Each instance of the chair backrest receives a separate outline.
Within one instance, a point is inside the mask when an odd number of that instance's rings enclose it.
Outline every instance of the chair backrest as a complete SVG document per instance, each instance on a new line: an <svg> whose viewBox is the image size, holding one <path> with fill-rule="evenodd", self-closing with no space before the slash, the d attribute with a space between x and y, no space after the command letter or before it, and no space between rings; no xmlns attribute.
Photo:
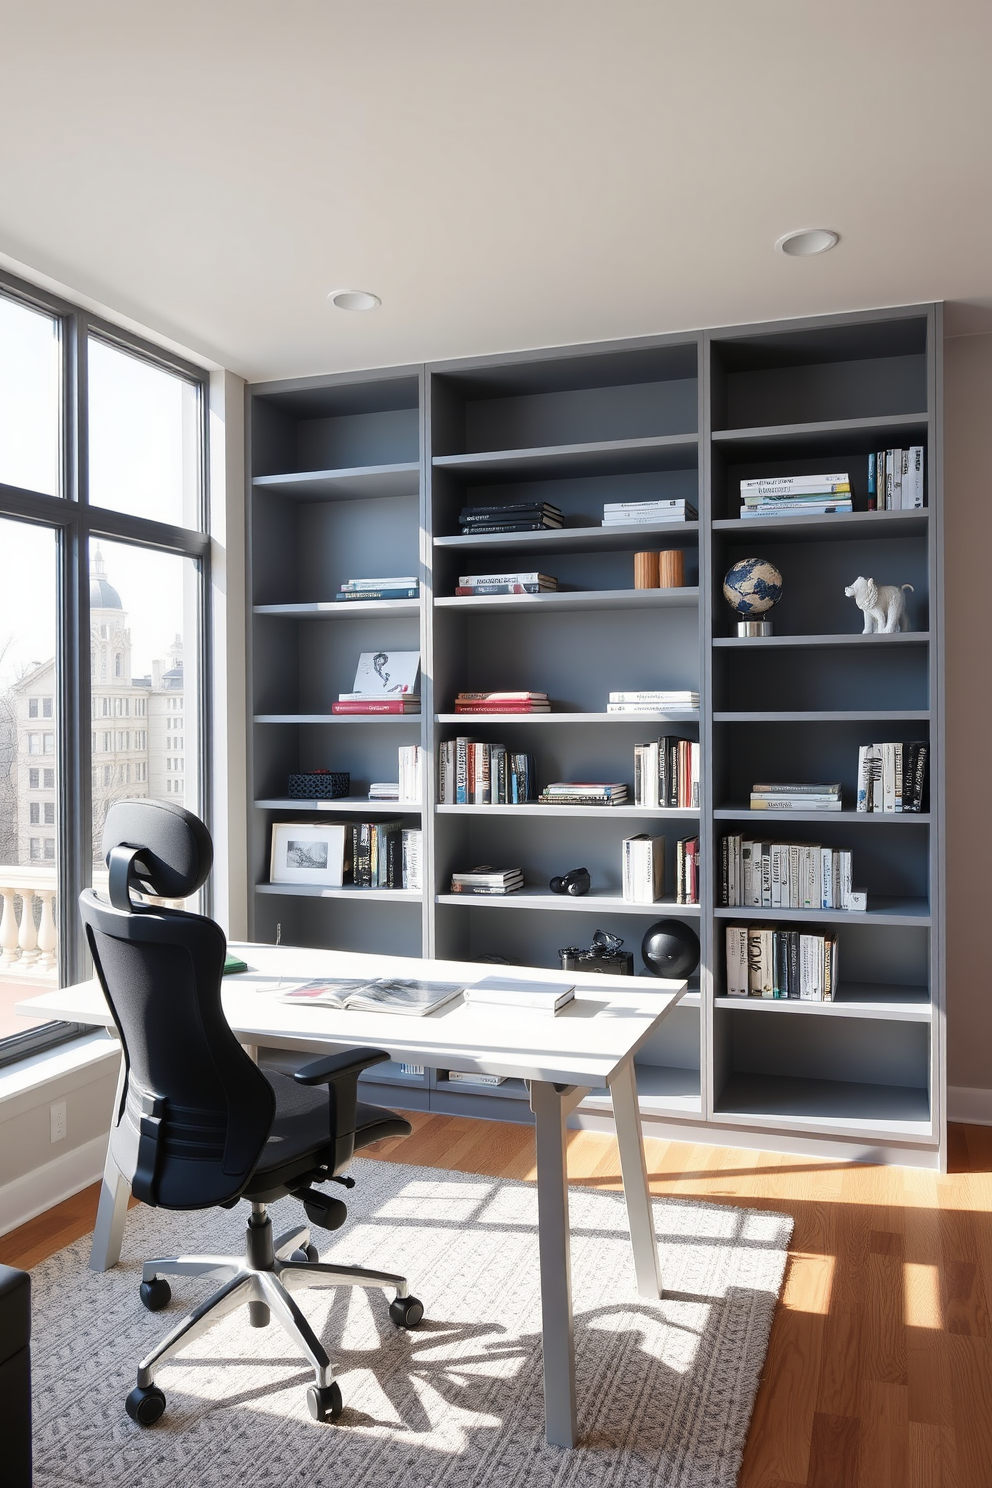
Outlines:
<svg viewBox="0 0 992 1488"><path fill-rule="evenodd" d="M90 888L80 896L80 911L94 963L123 1044L127 1076L111 1139L113 1157L138 1198L149 1204L178 1209L202 1208L235 1199L248 1180L267 1140L276 1107L272 1088L232 1033L221 1007L221 978L226 948L224 933L212 920L189 912L133 903L133 887L163 898L186 898L204 884L212 862L212 846L203 822L177 805L147 800L119 802L108 813L102 846L110 871L110 902Z"/></svg>

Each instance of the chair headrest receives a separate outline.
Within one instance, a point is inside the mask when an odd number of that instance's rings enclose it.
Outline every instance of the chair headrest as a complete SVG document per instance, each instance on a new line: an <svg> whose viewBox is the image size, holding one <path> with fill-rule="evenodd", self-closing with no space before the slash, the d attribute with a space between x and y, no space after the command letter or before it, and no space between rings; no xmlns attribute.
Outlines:
<svg viewBox="0 0 992 1488"><path fill-rule="evenodd" d="M196 815L177 804L147 799L118 801L108 811L102 841L102 852L107 862L114 847L123 846L139 849L133 864L133 873L155 896L163 898L185 898L196 892L206 881L213 863L212 841L206 826Z"/></svg>

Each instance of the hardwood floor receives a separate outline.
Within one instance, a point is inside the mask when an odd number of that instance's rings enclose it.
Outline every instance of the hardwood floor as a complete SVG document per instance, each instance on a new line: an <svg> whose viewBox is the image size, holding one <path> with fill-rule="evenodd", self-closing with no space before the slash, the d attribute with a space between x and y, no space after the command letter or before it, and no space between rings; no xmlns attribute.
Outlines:
<svg viewBox="0 0 992 1488"><path fill-rule="evenodd" d="M766 1153L648 1140L646 1147L653 1192L765 1207L792 1214L796 1224L781 1305L776 1315L738 1488L987 1488L992 1482L992 1374L990 1306L992 1295L992 1128L953 1127L951 1172L945 1176L906 1169L843 1165ZM535 1178L531 1129L459 1118L413 1114L414 1135L381 1143L368 1154L395 1161L528 1180ZM95 1186L0 1239L0 1262L29 1267L93 1228L97 1191ZM612 1137L575 1131L569 1142L569 1177L576 1186L618 1188L619 1159Z"/></svg>

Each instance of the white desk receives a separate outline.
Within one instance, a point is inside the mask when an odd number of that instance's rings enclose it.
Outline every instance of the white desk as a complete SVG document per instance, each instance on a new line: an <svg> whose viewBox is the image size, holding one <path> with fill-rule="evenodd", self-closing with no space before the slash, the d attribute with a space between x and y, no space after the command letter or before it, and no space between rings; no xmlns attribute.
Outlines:
<svg viewBox="0 0 992 1488"><path fill-rule="evenodd" d="M522 1078L530 1082L530 1101L535 1118L546 1430L549 1443L572 1447L577 1441L565 1132L567 1116L592 1089L609 1089L612 1098L638 1294L657 1299L661 1294L661 1279L637 1104L634 1055L682 995L686 983L567 973L545 969L507 968L508 974L576 985L576 997L555 1017L474 1008L460 999L426 1017L290 1006L270 990L274 979L324 976L414 976L469 983L493 973L493 965L262 945L231 944L230 949L248 963L250 972L224 979L223 1006L231 1026L243 1043L315 1053L362 1045L381 1047L395 1059L441 1068ZM92 1269L105 1270L118 1262L130 1188L108 1155L90 1261ZM99 984L91 981L20 1002L18 1012L110 1028L113 1023Z"/></svg>

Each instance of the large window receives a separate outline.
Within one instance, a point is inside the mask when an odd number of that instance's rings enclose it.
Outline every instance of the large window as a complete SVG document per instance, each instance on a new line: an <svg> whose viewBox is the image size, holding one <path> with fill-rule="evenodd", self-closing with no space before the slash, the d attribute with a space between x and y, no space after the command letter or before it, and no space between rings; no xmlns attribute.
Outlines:
<svg viewBox="0 0 992 1488"><path fill-rule="evenodd" d="M0 546L5 578L0 588L0 1064L76 1033L65 1024L33 1025L12 1010L21 999L90 974L76 906L81 888L107 879L100 844L106 812L115 801L139 796L175 801L204 814L204 655L207 542L205 531L205 381L202 372L31 288L0 276Z"/></svg>

